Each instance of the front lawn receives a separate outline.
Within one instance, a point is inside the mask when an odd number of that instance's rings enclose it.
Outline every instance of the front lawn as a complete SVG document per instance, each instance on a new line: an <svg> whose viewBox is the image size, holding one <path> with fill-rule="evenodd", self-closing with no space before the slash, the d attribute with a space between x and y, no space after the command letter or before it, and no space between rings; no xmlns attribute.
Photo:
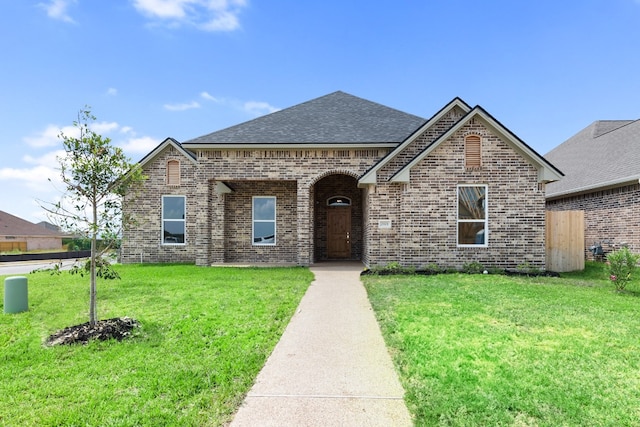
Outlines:
<svg viewBox="0 0 640 427"><path fill-rule="evenodd" d="M41 426L59 425L106 426L217 426L227 422L240 404L279 338L312 279L308 268L205 268L182 265L129 266L116 266L123 280L98 282L98 313L101 319L128 316L138 320L142 325L133 338L124 341L95 342L85 345L43 347L46 337L59 329L88 321L88 279L66 273L56 277L44 272L28 275L29 312L0 316L0 425Z"/></svg>
<svg viewBox="0 0 640 427"><path fill-rule="evenodd" d="M615 293L602 264L589 264L585 273L564 275L560 278L519 278L493 275L367 276L364 281L387 343L406 391L406 401L418 426L511 426L640 426L640 281L631 282L626 293Z"/></svg>

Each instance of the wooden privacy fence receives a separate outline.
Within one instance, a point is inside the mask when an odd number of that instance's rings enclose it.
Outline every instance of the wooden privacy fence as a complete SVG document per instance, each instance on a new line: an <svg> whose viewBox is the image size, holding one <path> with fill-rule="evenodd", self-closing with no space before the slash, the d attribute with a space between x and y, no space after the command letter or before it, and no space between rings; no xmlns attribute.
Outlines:
<svg viewBox="0 0 640 427"><path fill-rule="evenodd" d="M584 211L546 211L546 266L547 270L557 272L563 272L580 270L584 269L585 254L584 225Z"/></svg>
<svg viewBox="0 0 640 427"><path fill-rule="evenodd" d="M0 252L11 252L15 250L19 250L19 251L23 252L27 250L27 242L13 241L3 241L1 242L0 243Z"/></svg>

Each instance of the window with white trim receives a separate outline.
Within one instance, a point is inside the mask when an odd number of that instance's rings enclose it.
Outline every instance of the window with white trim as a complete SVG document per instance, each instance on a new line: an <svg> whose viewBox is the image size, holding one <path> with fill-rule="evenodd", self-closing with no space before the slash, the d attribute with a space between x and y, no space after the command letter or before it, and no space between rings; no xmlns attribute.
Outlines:
<svg viewBox="0 0 640 427"><path fill-rule="evenodd" d="M166 245L185 245L185 237L186 225L185 221L186 215L186 196L162 196L162 243Z"/></svg>
<svg viewBox="0 0 640 427"><path fill-rule="evenodd" d="M252 206L252 219L253 223L252 230L252 239L253 245L276 245L276 197L270 196L254 196Z"/></svg>
<svg viewBox="0 0 640 427"><path fill-rule="evenodd" d="M457 190L458 207L457 210L457 242L459 246L487 246L487 185L458 185Z"/></svg>

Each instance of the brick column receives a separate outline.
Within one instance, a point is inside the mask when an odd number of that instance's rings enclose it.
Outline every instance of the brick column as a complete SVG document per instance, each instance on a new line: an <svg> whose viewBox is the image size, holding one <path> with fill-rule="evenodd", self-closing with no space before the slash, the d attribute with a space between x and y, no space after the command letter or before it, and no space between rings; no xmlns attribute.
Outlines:
<svg viewBox="0 0 640 427"><path fill-rule="evenodd" d="M215 190L216 183L212 182L211 185L213 189L211 196L211 202L210 207L211 217L210 224L211 228L210 237L210 262L220 264L225 262L225 236L224 232L226 219L225 214L225 194Z"/></svg>
<svg viewBox="0 0 640 427"><path fill-rule="evenodd" d="M311 234L311 227L313 223L311 216L310 205L310 185L297 181L297 240L298 252L297 263L302 266L308 266L312 263L311 254L311 247L312 243Z"/></svg>
<svg viewBox="0 0 640 427"><path fill-rule="evenodd" d="M210 229L211 225L210 214L211 211L210 206L212 190L211 189L211 182L204 179L199 181L207 184L205 185L199 185L196 189L196 194L193 206L195 209L196 222L195 251L196 265L201 266L208 266L211 264L210 257Z"/></svg>

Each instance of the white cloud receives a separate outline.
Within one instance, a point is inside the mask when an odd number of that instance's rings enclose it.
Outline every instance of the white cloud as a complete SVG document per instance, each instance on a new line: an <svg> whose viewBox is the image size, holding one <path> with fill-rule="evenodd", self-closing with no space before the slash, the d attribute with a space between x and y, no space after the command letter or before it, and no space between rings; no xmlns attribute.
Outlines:
<svg viewBox="0 0 640 427"><path fill-rule="evenodd" d="M143 136L145 137L132 138L125 142L119 145L125 152L130 153L140 154L144 154L148 153L158 146L162 141L148 136Z"/></svg>
<svg viewBox="0 0 640 427"><path fill-rule="evenodd" d="M91 130L95 132L100 135L107 134L113 131L117 131L120 127L119 123L113 122L102 122L98 123L92 123L90 126Z"/></svg>
<svg viewBox="0 0 640 427"><path fill-rule="evenodd" d="M148 136L139 136L131 126L122 126L116 122L95 122L91 124L91 130L104 137L112 133L113 137L112 144L123 148L126 152L138 154L151 151L162 141ZM62 142L58 136L62 133L67 136L72 137L79 137L78 129L72 126L68 126L61 128L55 125L48 125L45 129L29 137L22 138L29 146L38 149L49 147L58 147L62 148ZM34 157L30 155L25 155L22 160L27 164L43 166L58 165L57 156L60 157L64 156L64 150L58 150L43 155L39 157ZM7 172L5 179L11 175ZM9 172L13 172L17 169L13 169ZM25 174L17 174L21 177Z"/></svg>
<svg viewBox="0 0 640 427"><path fill-rule="evenodd" d="M183 111L191 109L196 109L201 107L201 106L197 101L193 101L189 103L173 104L165 104L164 107L166 110L173 111Z"/></svg>
<svg viewBox="0 0 640 427"><path fill-rule="evenodd" d="M109 96L116 96L118 94L118 90L115 88L108 88L106 94Z"/></svg>
<svg viewBox="0 0 640 427"><path fill-rule="evenodd" d="M54 125L48 125L45 129L31 136L23 138L23 141L30 146L35 148L52 147L60 144L59 134L63 133L68 136L77 136L78 134L76 127L70 126L61 127Z"/></svg>
<svg viewBox="0 0 640 427"><path fill-rule="evenodd" d="M71 18L67 12L68 7L72 4L76 2L76 0L50 0L50 2L46 4L44 3L39 3L38 6L44 9L49 17L53 19L59 20L70 23L75 23L75 21Z"/></svg>
<svg viewBox="0 0 640 427"><path fill-rule="evenodd" d="M79 129L74 126L70 126L58 127L60 126L50 124L43 130L38 132L31 136L25 137L24 136L23 141L30 146L36 148L40 148L57 146L61 144L60 134L69 137L80 137ZM115 122L100 122L98 123L93 123L89 126L93 131L101 135L106 134L119 129L119 124Z"/></svg>
<svg viewBox="0 0 640 427"><path fill-rule="evenodd" d="M139 12L152 19L167 22L171 28L182 24L193 26L204 31L232 31L238 29L240 25L238 17L243 8L247 6L246 0L132 0L134 6Z"/></svg>
<svg viewBox="0 0 640 427"><path fill-rule="evenodd" d="M189 2L184 0L134 0L133 3L135 8L146 15L163 19L183 19L186 15L185 8Z"/></svg>
<svg viewBox="0 0 640 427"><path fill-rule="evenodd" d="M198 27L205 31L232 31L236 29L240 26L237 14L232 13L227 11L223 11L218 14L215 18L203 24Z"/></svg>
<svg viewBox="0 0 640 427"><path fill-rule="evenodd" d="M29 190L41 192L45 192L53 187L49 180L54 181L59 181L60 172L51 166L41 165L37 165L30 168L4 168L0 169L0 181L11 181L20 182L26 185Z"/></svg>
<svg viewBox="0 0 640 427"><path fill-rule="evenodd" d="M201 91L200 97L206 100L207 100L219 103L223 102L223 100L221 99L216 98L205 91L203 91L202 93Z"/></svg>
<svg viewBox="0 0 640 427"><path fill-rule="evenodd" d="M202 99L213 102L220 105L234 108L254 116L259 116L275 112L281 110L278 108L273 106L266 102L256 101L247 101L245 102L232 99L215 97L206 91L202 91L199 96ZM164 108L169 111L182 111L200 108L203 106L196 100L187 103L169 104L165 104Z"/></svg>
<svg viewBox="0 0 640 427"><path fill-rule="evenodd" d="M58 164L58 158L62 157L66 154L64 150L56 150L44 154L38 157L34 157L30 155L26 155L22 158L25 163L39 166L49 166Z"/></svg>
<svg viewBox="0 0 640 427"><path fill-rule="evenodd" d="M259 115L263 115L275 112L281 109L274 107L269 104L265 102L255 101L248 101L243 104L243 110L251 114L259 116Z"/></svg>

